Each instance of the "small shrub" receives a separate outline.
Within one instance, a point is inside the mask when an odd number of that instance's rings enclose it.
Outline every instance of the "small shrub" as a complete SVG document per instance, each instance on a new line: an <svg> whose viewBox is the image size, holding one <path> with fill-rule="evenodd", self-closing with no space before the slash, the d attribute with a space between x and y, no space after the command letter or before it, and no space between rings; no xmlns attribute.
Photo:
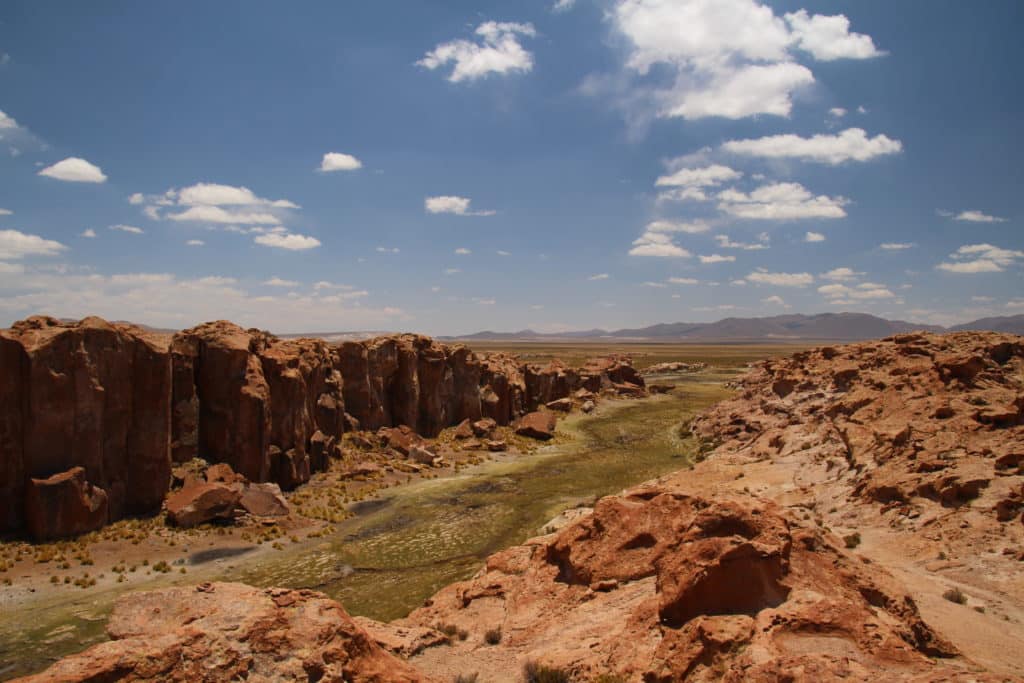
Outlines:
<svg viewBox="0 0 1024 683"><path fill-rule="evenodd" d="M968 599L966 595L958 588L953 588L943 592L943 598L949 601L962 605L966 604Z"/></svg>
<svg viewBox="0 0 1024 683"><path fill-rule="evenodd" d="M500 627L487 630L484 635L484 641L489 645L496 645L500 643L502 638L502 632Z"/></svg>
<svg viewBox="0 0 1024 683"><path fill-rule="evenodd" d="M529 661L524 665L523 672L523 676L526 683L570 683L570 677L568 673L561 669L547 666L533 661Z"/></svg>
<svg viewBox="0 0 1024 683"><path fill-rule="evenodd" d="M858 531L843 537L846 549L851 549L855 548L860 545L861 541L861 537Z"/></svg>

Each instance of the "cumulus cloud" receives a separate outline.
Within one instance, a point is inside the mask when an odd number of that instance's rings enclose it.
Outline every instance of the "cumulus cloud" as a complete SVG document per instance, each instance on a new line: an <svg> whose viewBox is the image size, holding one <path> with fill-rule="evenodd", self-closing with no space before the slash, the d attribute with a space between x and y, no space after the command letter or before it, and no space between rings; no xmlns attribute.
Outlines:
<svg viewBox="0 0 1024 683"><path fill-rule="evenodd" d="M683 201L687 200L702 201L707 199L705 188L714 187L726 182L737 180L742 177L742 173L723 165L715 164L704 167L698 168L677 167L674 172L658 178L655 183L657 187L666 187L675 188L661 193L658 199ZM670 168L677 163L670 162Z"/></svg>
<svg viewBox="0 0 1024 683"><path fill-rule="evenodd" d="M752 243L738 242L731 239L728 235L722 234L715 235L715 239L719 247L731 249L754 250L763 250L769 248L767 234L763 233L759 237L759 241Z"/></svg>
<svg viewBox="0 0 1024 683"><path fill-rule="evenodd" d="M737 119L762 114L789 116L794 92L815 82L812 70L794 61L793 50L802 50L823 61L841 58L863 59L880 55L869 36L851 32L846 16L809 15L803 10L780 17L771 8L755 0L618 0L609 14L614 29L626 39L629 49L626 65L627 73L637 76L640 83L624 99L634 103L639 100L654 108L654 116L694 119L715 116ZM644 91L647 76L655 66L667 71L670 85Z"/></svg>
<svg viewBox="0 0 1024 683"><path fill-rule="evenodd" d="M952 273L961 274L993 273L1000 272L1024 258L1024 251L1006 249L985 243L961 246L957 251L950 255L951 261L943 262L936 267L941 270Z"/></svg>
<svg viewBox="0 0 1024 683"><path fill-rule="evenodd" d="M295 233L270 232L265 234L257 235L254 239L254 243L264 246L283 249L293 251L300 251L312 249L321 246L321 242L316 238Z"/></svg>
<svg viewBox="0 0 1024 683"><path fill-rule="evenodd" d="M999 223L1006 222L1007 219L990 215L978 210L968 210L960 213L954 216L954 220L966 222L985 223Z"/></svg>
<svg viewBox="0 0 1024 683"><path fill-rule="evenodd" d="M273 287L295 288L301 284L297 281L284 279L274 276L269 279L262 282L263 285Z"/></svg>
<svg viewBox="0 0 1024 683"><path fill-rule="evenodd" d="M319 170L323 172L348 171L358 170L363 166L362 161L349 154L334 152L324 154Z"/></svg>
<svg viewBox="0 0 1024 683"><path fill-rule="evenodd" d="M702 264L712 264L726 262L735 262L736 258L735 256L727 255L712 254L710 255L700 255L698 258Z"/></svg>
<svg viewBox="0 0 1024 683"><path fill-rule="evenodd" d="M375 249L376 252L381 253L391 253L395 254L400 253L400 248L396 247L377 246Z"/></svg>
<svg viewBox="0 0 1024 683"><path fill-rule="evenodd" d="M202 246L206 245L204 241L199 239L190 239L185 242L186 246L190 246L195 247Z"/></svg>
<svg viewBox="0 0 1024 683"><path fill-rule="evenodd" d="M841 118L845 117L848 112L845 108L839 107L835 107L828 110L829 115L834 118Z"/></svg>
<svg viewBox="0 0 1024 683"><path fill-rule="evenodd" d="M213 183L197 183L177 191L178 204L190 206L263 206L279 208L296 209L301 207L286 199L276 200L271 200L259 197L249 189L243 186L239 187Z"/></svg>
<svg viewBox="0 0 1024 683"><path fill-rule="evenodd" d="M193 206L179 213L169 214L165 217L171 221L201 222L222 224L247 225L279 225L281 221L277 216L267 212L235 211L226 210L218 206L202 206Z"/></svg>
<svg viewBox="0 0 1024 683"><path fill-rule="evenodd" d="M97 237L97 234L94 229L88 228L83 231L79 236L83 238L87 238L91 239Z"/></svg>
<svg viewBox="0 0 1024 683"><path fill-rule="evenodd" d="M881 249L891 251L904 250L912 248L917 245L914 243L882 243L880 246Z"/></svg>
<svg viewBox="0 0 1024 683"><path fill-rule="evenodd" d="M799 183L777 183L761 186L749 194L733 189L728 189L717 194L720 201L718 206L721 211L740 218L766 220L792 220L814 218L838 219L847 215L843 207L849 202L843 197L814 196Z"/></svg>
<svg viewBox="0 0 1024 683"><path fill-rule="evenodd" d="M472 253L470 249L460 247L454 250L454 254L459 255L469 255Z"/></svg>
<svg viewBox="0 0 1024 683"><path fill-rule="evenodd" d="M774 273L759 269L745 276L747 281L759 284L787 287L803 287L814 283L814 277L809 273L804 272L800 273L788 273L782 272Z"/></svg>
<svg viewBox="0 0 1024 683"><path fill-rule="evenodd" d="M695 278L685 277L672 277L668 278L668 284L683 285L692 285L699 284L699 280Z"/></svg>
<svg viewBox="0 0 1024 683"><path fill-rule="evenodd" d="M463 216L490 216L496 214L494 210L476 211L470 211L471 199L459 196L436 196L426 198L424 204L426 211L431 214L451 214Z"/></svg>
<svg viewBox="0 0 1024 683"><path fill-rule="evenodd" d="M861 128L851 128L834 135L820 134L807 138L792 134L775 135L754 139L733 140L725 142L722 147L725 151L735 154L766 158L790 158L833 165L838 165L848 161L864 162L883 156L900 153L903 147L901 142L880 134L871 139Z"/></svg>
<svg viewBox="0 0 1024 683"><path fill-rule="evenodd" d="M589 277L588 276L588 280L595 281L606 280L610 278L610 275L606 273L601 274L596 274Z"/></svg>
<svg viewBox="0 0 1024 683"><path fill-rule="evenodd" d="M18 128L17 122L11 117L1 110L0 111L0 130L8 130Z"/></svg>
<svg viewBox="0 0 1024 683"><path fill-rule="evenodd" d="M783 298L777 295L773 295L765 298L761 300L764 304L788 307Z"/></svg>
<svg viewBox="0 0 1024 683"><path fill-rule="evenodd" d="M792 13L787 13L785 17L792 31L792 37L799 49L811 53L814 58L821 61L833 61L839 59L869 59L882 56L886 53L878 50L870 36L850 32L850 21L843 15L826 16L822 15L809 15L805 9Z"/></svg>
<svg viewBox="0 0 1024 683"><path fill-rule="evenodd" d="M120 224L108 226L110 230L115 231L123 232L133 234L144 234L144 230L141 228L135 226Z"/></svg>
<svg viewBox="0 0 1024 683"><path fill-rule="evenodd" d="M709 231L709 225L701 220L687 222L663 220L657 220L650 223L646 226L646 231L656 233L678 233L697 234Z"/></svg>
<svg viewBox="0 0 1024 683"><path fill-rule="evenodd" d="M642 256L676 258L691 258L691 252L675 244L670 235L662 232L655 232L647 231L639 238L633 242L633 246L628 253L634 256Z"/></svg>
<svg viewBox="0 0 1024 683"><path fill-rule="evenodd" d="M533 68L533 55L520 44L520 37L531 38L537 36L533 24L489 21L479 25L475 31L478 41L459 39L439 44L415 64L431 70L454 64L448 78L450 82L472 81L492 74L525 73Z"/></svg>
<svg viewBox="0 0 1024 683"><path fill-rule="evenodd" d="M68 248L59 242L43 238L37 235L24 233L17 230L9 229L0 231L0 260L15 260L31 256L53 256L62 252Z"/></svg>
<svg viewBox="0 0 1024 683"><path fill-rule="evenodd" d="M855 280L865 273L856 271L848 267L839 267L821 274L820 277L824 279L836 282L846 282Z"/></svg>
<svg viewBox="0 0 1024 683"><path fill-rule="evenodd" d="M39 171L38 175L68 182L101 183L106 181L107 177L99 167L82 158L74 157L69 157Z"/></svg>
<svg viewBox="0 0 1024 683"><path fill-rule="evenodd" d="M807 231L805 235L804 241L812 243L825 241L826 239L825 235L821 233L811 231Z"/></svg>
<svg viewBox="0 0 1024 683"><path fill-rule="evenodd" d="M862 283L855 286L851 286L836 283L822 286L818 288L818 292L830 299L834 303L846 303L854 301L893 299L896 295L885 286L877 283Z"/></svg>

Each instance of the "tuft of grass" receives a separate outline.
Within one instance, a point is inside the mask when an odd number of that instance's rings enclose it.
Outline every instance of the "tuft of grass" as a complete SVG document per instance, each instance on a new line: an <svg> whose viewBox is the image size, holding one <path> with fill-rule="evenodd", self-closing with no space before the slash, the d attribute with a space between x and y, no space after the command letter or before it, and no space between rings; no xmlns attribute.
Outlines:
<svg viewBox="0 0 1024 683"><path fill-rule="evenodd" d="M489 645L496 645L500 643L502 638L502 632L500 627L487 630L484 635L484 641Z"/></svg>
<svg viewBox="0 0 1024 683"><path fill-rule="evenodd" d="M843 537L844 542L847 549L851 549L855 548L859 546L861 542L861 537L858 531Z"/></svg>
<svg viewBox="0 0 1024 683"><path fill-rule="evenodd" d="M540 664L534 661L527 661L523 668L523 676L525 683L570 683L570 677L568 672L562 669Z"/></svg>
<svg viewBox="0 0 1024 683"><path fill-rule="evenodd" d="M943 592L943 597L947 600L962 605L966 605L968 598L959 588L953 588Z"/></svg>

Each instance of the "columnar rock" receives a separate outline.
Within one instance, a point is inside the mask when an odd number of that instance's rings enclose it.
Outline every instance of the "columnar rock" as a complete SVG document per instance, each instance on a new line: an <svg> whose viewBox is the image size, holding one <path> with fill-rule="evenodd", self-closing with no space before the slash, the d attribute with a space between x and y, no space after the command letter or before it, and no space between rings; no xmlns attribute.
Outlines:
<svg viewBox="0 0 1024 683"><path fill-rule="evenodd" d="M0 376L5 390L0 398L0 471L4 488L3 523L6 528L20 527L27 478L45 479L81 465L87 483L105 490L111 520L129 513L153 512L160 506L170 478L169 444L171 377L167 340L131 325L111 324L98 318L87 318L78 323L64 323L51 318L33 317L0 334Z"/></svg>
<svg viewBox="0 0 1024 683"><path fill-rule="evenodd" d="M503 354L493 354L483 359L481 370L481 409L484 416L495 420L498 424L505 425L510 423L517 417L526 411L526 387L522 365L513 357Z"/></svg>

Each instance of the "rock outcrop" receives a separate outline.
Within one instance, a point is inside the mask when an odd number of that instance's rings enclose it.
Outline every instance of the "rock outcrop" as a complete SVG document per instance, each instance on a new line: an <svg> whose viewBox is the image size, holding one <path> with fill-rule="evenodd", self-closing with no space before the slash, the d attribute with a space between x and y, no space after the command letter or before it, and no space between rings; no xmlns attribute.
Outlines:
<svg viewBox="0 0 1024 683"><path fill-rule="evenodd" d="M557 532L495 554L473 579L447 587L396 626L406 629L441 624L469 631L468 642L479 642L485 630L501 628L502 641L494 650L507 652L511 671L528 660L569 674L572 680L595 680L602 676L648 681L832 680L840 675L848 680L949 680L966 671L953 648L923 622L915 605L888 574L844 553L840 539L797 521L776 504L742 494L710 499L655 485L643 485L623 495L601 499L593 512ZM455 645L445 654L427 650L413 665L441 656L472 671L473 647Z"/></svg>
<svg viewBox="0 0 1024 683"><path fill-rule="evenodd" d="M96 645L79 654L61 660L42 673L19 680L23 683L79 683L116 680L226 683L239 680L280 681L316 681L336 683L415 683L428 680L405 663L381 649L349 616L341 605L320 593L306 590L260 589L239 584L217 583L128 594L118 600L106 628L112 640Z"/></svg>
<svg viewBox="0 0 1024 683"><path fill-rule="evenodd" d="M11 329L0 332L0 506L0 528L11 530L23 528L26 494L31 479L43 480L82 467L85 481L106 493L106 518L117 519L127 514L157 511L168 488L171 465L169 451L171 376L170 356L166 340L135 326L109 323L98 318L87 318L78 323L65 323L52 318L36 317L15 324ZM82 530L74 524L67 528L49 528L48 537L69 535ZM61 488L77 498L76 486Z"/></svg>
<svg viewBox="0 0 1024 683"><path fill-rule="evenodd" d="M92 497L88 523L59 527L66 515L51 516L46 537L74 535L103 516L102 524L130 514L157 513L170 486L170 466L199 457L211 463L225 463L251 483L274 482L285 490L296 488L341 455L341 439L345 430L396 428L428 438L464 420L475 426L483 417L504 426L543 404L567 397L583 385L609 388L629 384L631 395L642 391L642 381L623 358L596 360L579 373L555 361L546 367L527 365L512 356L479 357L464 346L447 346L420 335L400 335L334 345L315 339L286 340L224 321L206 323L167 337L137 327L89 317L75 324L37 316L0 332L0 532L26 529L26 492L33 479L43 481L81 466L84 470L83 490L106 494L105 508Z"/></svg>

